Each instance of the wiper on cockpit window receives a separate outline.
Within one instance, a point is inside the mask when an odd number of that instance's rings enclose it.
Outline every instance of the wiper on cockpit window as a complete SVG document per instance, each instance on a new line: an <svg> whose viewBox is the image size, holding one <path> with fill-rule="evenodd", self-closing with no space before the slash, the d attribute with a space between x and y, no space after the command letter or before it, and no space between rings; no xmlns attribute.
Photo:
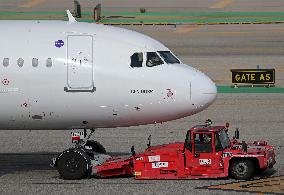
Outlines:
<svg viewBox="0 0 284 195"><path fill-rule="evenodd" d="M167 64L180 64L180 61L169 51L158 51L158 52L160 55L164 60Z"/></svg>

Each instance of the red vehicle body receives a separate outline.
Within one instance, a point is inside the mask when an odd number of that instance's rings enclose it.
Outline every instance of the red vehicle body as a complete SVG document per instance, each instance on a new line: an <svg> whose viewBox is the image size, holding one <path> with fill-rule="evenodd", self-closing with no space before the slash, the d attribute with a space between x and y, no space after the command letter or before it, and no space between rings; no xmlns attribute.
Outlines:
<svg viewBox="0 0 284 195"><path fill-rule="evenodd" d="M189 179L226 177L230 176L236 179L248 179L252 177L254 173L259 172L268 168L272 168L275 163L275 152L273 146L268 145L265 141L257 141L250 143L240 142L236 139L229 140L227 133L227 127L223 126L210 126L203 125L196 126L187 131L185 142L181 142L149 147L143 153L134 154L130 157L126 158L113 157L107 158L101 163L93 163L91 166L91 175L102 178L116 176L133 176L137 179Z"/></svg>

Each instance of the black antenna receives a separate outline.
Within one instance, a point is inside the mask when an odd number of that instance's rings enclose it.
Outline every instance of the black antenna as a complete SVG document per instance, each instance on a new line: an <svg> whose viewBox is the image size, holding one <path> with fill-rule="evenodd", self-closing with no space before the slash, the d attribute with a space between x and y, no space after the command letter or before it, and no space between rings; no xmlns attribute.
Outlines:
<svg viewBox="0 0 284 195"><path fill-rule="evenodd" d="M245 141L242 141L242 148L243 152L247 153L248 146Z"/></svg>
<svg viewBox="0 0 284 195"><path fill-rule="evenodd" d="M235 139L239 139L239 129L237 127L235 131L235 136L234 137Z"/></svg>
<svg viewBox="0 0 284 195"><path fill-rule="evenodd" d="M137 155L136 154L134 147L133 145L131 148L132 157L133 156Z"/></svg>
<svg viewBox="0 0 284 195"><path fill-rule="evenodd" d="M151 136L150 134L148 138L148 142L147 146L148 148L151 147Z"/></svg>

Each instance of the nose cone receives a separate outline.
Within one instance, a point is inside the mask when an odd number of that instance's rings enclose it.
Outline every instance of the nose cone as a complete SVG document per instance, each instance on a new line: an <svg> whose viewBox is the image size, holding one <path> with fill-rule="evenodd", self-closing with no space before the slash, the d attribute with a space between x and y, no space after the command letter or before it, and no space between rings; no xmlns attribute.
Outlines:
<svg viewBox="0 0 284 195"><path fill-rule="evenodd" d="M191 81L191 86L192 88L191 92L192 94L191 95L193 102L196 107L196 108L200 108L201 110L206 108L211 104L213 103L217 96L217 89L215 83L207 76L201 72L198 72L198 74L195 78L195 79Z"/></svg>

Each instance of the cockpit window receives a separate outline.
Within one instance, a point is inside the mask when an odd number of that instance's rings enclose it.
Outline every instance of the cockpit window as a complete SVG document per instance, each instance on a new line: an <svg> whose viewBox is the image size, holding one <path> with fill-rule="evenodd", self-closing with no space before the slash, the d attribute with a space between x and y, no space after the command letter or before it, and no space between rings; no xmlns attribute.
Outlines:
<svg viewBox="0 0 284 195"><path fill-rule="evenodd" d="M134 53L131 57L131 65L129 66L134 67L142 67L143 63L143 53Z"/></svg>
<svg viewBox="0 0 284 195"><path fill-rule="evenodd" d="M164 60L167 64L180 64L180 61L169 51L158 51L158 52L160 55Z"/></svg>
<svg viewBox="0 0 284 195"><path fill-rule="evenodd" d="M146 66L151 67L163 64L163 62L161 58L160 58L156 52L147 52L147 57Z"/></svg>

